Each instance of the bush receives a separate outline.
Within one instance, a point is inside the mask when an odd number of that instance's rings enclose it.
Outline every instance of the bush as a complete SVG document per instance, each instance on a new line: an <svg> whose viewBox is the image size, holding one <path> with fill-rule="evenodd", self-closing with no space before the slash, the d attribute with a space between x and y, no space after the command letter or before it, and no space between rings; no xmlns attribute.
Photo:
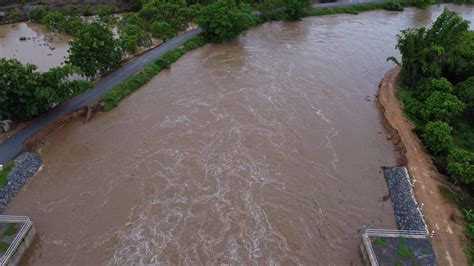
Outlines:
<svg viewBox="0 0 474 266"><path fill-rule="evenodd" d="M94 78L98 74L114 69L121 63L122 56L122 52L119 41L114 39L113 34L110 29L102 26L98 23L94 22L83 27L74 40L70 42L69 54L66 63L72 66L78 67L84 75L90 78Z"/></svg>
<svg viewBox="0 0 474 266"><path fill-rule="evenodd" d="M422 117L425 121L440 120L438 121L450 122L464 112L465 108L465 104L461 101L455 96L451 94L442 92L435 91L428 97L422 110Z"/></svg>
<svg viewBox="0 0 474 266"><path fill-rule="evenodd" d="M15 166L15 162L13 161L11 161L4 165L3 169L0 172L0 189L4 187L8 182L8 176L10 172L13 168Z"/></svg>
<svg viewBox="0 0 474 266"><path fill-rule="evenodd" d="M465 103L466 105L466 113L469 115L473 116L474 114L474 76L473 76L458 85L456 93L459 99Z"/></svg>
<svg viewBox="0 0 474 266"><path fill-rule="evenodd" d="M311 5L311 1L307 0L284 0L283 2L284 18L287 20L298 20L302 18L304 14L304 11L307 7L308 9Z"/></svg>
<svg viewBox="0 0 474 266"><path fill-rule="evenodd" d="M32 21L40 21L47 13L46 9L42 6L38 6L40 7L33 8L29 11L28 16L28 18Z"/></svg>
<svg viewBox="0 0 474 266"><path fill-rule="evenodd" d="M385 10L394 11L404 11L404 9L403 5L402 5L398 2L389 2L385 4L384 7Z"/></svg>
<svg viewBox="0 0 474 266"><path fill-rule="evenodd" d="M448 162L447 169L449 174L457 181L466 184L471 184L474 180L474 156L470 152L457 148L453 148L450 152L448 158Z"/></svg>
<svg viewBox="0 0 474 266"><path fill-rule="evenodd" d="M167 23L173 28L178 31L186 29L188 25L188 18L190 14L190 10L186 7L186 2L178 0L174 1L156 0L152 0L147 2L139 12L139 16L144 20L150 25L156 21L162 21Z"/></svg>
<svg viewBox="0 0 474 266"><path fill-rule="evenodd" d="M231 40L239 35L239 34L255 24L255 19L249 6L244 4L237 6L233 0L218 0L215 2L205 7L203 7L198 17L197 21L200 27L203 28L205 37L212 42L225 42Z"/></svg>
<svg viewBox="0 0 474 266"><path fill-rule="evenodd" d="M452 133L452 129L447 123L440 121L433 122L428 122L425 126L423 131L422 138L423 142L429 150L435 154L442 154L449 150L449 149L453 144Z"/></svg>
<svg viewBox="0 0 474 266"><path fill-rule="evenodd" d="M454 93L454 87L446 78L442 77L441 78L435 79L424 79L418 82L416 86L415 87L415 94L417 98L423 101L426 100L434 91L452 94Z"/></svg>
<svg viewBox="0 0 474 266"><path fill-rule="evenodd" d="M177 34L169 24L165 22L157 21L158 22L154 22L151 26L151 32L154 38L160 39L164 41L165 41L175 36Z"/></svg>

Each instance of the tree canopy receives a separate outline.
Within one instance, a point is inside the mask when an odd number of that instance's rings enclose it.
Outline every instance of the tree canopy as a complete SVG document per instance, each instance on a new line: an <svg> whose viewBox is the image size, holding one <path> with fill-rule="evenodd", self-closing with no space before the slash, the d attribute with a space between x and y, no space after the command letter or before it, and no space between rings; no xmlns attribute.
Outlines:
<svg viewBox="0 0 474 266"><path fill-rule="evenodd" d="M215 2L202 8L198 17L197 22L203 29L207 39L213 42L223 42L231 40L239 35L239 34L255 24L255 19L253 15L250 6L246 4L237 5L234 0L218 0Z"/></svg>
<svg viewBox="0 0 474 266"><path fill-rule="evenodd" d="M94 78L97 75L115 68L120 64L122 56L122 50L118 40L114 39L113 34L110 30L100 25L99 23L93 22L85 26L80 30L75 39L70 42L69 54L67 60L67 64L78 67L84 75L90 78Z"/></svg>

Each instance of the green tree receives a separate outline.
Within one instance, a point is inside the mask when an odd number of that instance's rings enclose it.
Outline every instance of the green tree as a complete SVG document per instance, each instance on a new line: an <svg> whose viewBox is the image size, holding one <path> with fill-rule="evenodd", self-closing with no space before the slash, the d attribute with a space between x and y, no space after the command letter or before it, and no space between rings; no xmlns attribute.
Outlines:
<svg viewBox="0 0 474 266"><path fill-rule="evenodd" d="M427 99L434 91L441 92L452 94L454 93L454 87L446 78L442 77L441 78L435 79L424 79L419 82L418 83L415 90L415 95L416 95L418 99L423 101Z"/></svg>
<svg viewBox="0 0 474 266"><path fill-rule="evenodd" d="M435 91L428 97L425 103L424 108L422 111L422 118L426 121L438 120L446 122L450 122L455 118L462 114L465 109L465 104L461 101L455 96L451 94L437 91Z"/></svg>
<svg viewBox="0 0 474 266"><path fill-rule="evenodd" d="M457 94L458 98L466 104L466 110L468 115L474 115L474 76L472 76L458 85L457 90Z"/></svg>
<svg viewBox="0 0 474 266"><path fill-rule="evenodd" d="M448 172L456 181L468 184L472 183L474 180L474 156L470 152L460 149L455 148L451 150L448 156L448 163L447 168Z"/></svg>
<svg viewBox="0 0 474 266"><path fill-rule="evenodd" d="M435 154L435 155L442 154L449 150L453 143L452 136L452 129L447 123L440 121L436 121L432 122L428 122L425 126L423 131L422 138L423 142L429 150Z"/></svg>
<svg viewBox="0 0 474 266"><path fill-rule="evenodd" d="M450 59L453 49L461 43L463 34L468 31L469 25L469 21L465 20L455 13L445 9L428 31L426 28L403 30L397 37L397 47L402 56L402 65L401 74L402 82L411 87L412 87L420 80L426 78L439 78L448 67Z"/></svg>
<svg viewBox="0 0 474 266"><path fill-rule="evenodd" d="M98 17L100 22L107 24L109 24L115 21L113 14L115 11L116 10L114 6L110 5L101 5L98 9L96 13Z"/></svg>
<svg viewBox="0 0 474 266"><path fill-rule="evenodd" d="M120 64L122 56L122 52L119 41L115 40L113 37L113 33L107 28L100 25L99 23L94 22L87 25L80 31L78 33L75 39L70 42L69 54L66 62L70 65L78 67L84 75L90 78L94 78L99 74L114 69Z"/></svg>
<svg viewBox="0 0 474 266"><path fill-rule="evenodd" d="M187 19L189 15L190 11L187 7L185 1L177 0L151 0L143 6L138 15L149 24L150 24L156 21L162 21L167 23L176 30L178 31L186 29L188 25Z"/></svg>
<svg viewBox="0 0 474 266"><path fill-rule="evenodd" d="M283 0L283 5L285 17L286 20L298 20L302 18L304 14L305 9L310 7L311 5L311 1L307 0L285 0L284 2Z"/></svg>
<svg viewBox="0 0 474 266"><path fill-rule="evenodd" d="M0 91L0 119L11 119L15 121L24 121L33 118L52 107L52 105L60 103L69 98L91 87L91 83L83 81L74 80L70 80L69 77L75 70L69 66L53 68L46 72L42 73L36 71L36 66L28 64L24 65L14 59L8 60L4 59L0 59Z"/></svg>
<svg viewBox="0 0 474 266"><path fill-rule="evenodd" d="M153 36L154 37L162 40L165 41L175 36L177 34L176 33L173 29L168 23L164 22L156 21L158 22L154 22L151 26L151 32Z"/></svg>
<svg viewBox="0 0 474 266"><path fill-rule="evenodd" d="M255 24L255 19L249 6L244 4L237 6L234 0L219 0L207 6L203 7L198 17L197 21L199 25L204 31L204 36L209 40L213 42L223 42L231 40L239 35L239 34Z"/></svg>
<svg viewBox="0 0 474 266"><path fill-rule="evenodd" d="M28 18L32 21L39 21L47 14L47 10L42 6L38 6L40 7L32 8L28 13Z"/></svg>
<svg viewBox="0 0 474 266"><path fill-rule="evenodd" d="M57 12L48 12L42 19L42 23L45 24L48 29L54 32L59 32L66 19L66 18L63 13Z"/></svg>

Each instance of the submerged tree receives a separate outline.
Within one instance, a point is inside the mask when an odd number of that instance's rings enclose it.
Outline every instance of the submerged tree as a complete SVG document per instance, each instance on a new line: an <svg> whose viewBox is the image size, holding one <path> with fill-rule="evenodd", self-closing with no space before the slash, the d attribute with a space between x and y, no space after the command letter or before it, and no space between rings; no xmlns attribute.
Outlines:
<svg viewBox="0 0 474 266"><path fill-rule="evenodd" d="M249 5L245 4L236 5L235 0L217 0L216 2L202 8L198 17L197 22L204 30L204 34L208 40L215 42L223 42L231 40L247 29L255 24L255 19L252 13L252 11Z"/></svg>
<svg viewBox="0 0 474 266"><path fill-rule="evenodd" d="M84 75L91 79L95 77L99 74L114 69L120 64L122 56L122 52L119 41L114 39L113 34L109 29L102 26L99 23L93 22L84 27L77 35L75 39L70 42L69 54L67 60L67 64L78 67Z"/></svg>

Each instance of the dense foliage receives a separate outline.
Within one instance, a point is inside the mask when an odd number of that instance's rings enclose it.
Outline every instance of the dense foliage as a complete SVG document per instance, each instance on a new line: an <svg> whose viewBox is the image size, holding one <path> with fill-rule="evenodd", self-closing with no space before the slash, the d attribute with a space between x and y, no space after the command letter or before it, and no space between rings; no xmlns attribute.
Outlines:
<svg viewBox="0 0 474 266"><path fill-rule="evenodd" d="M36 71L36 66L28 64L24 65L14 59L8 60L4 59L0 59L0 120L9 119L16 121L24 121L33 118L46 111L56 104L60 103L69 98L91 87L90 83L82 81L69 80L70 75L73 74L73 68L68 66L53 68L47 72L43 73Z"/></svg>
<svg viewBox="0 0 474 266"><path fill-rule="evenodd" d="M256 22L249 5L240 3L242 4L237 5L234 0L218 0L215 2L207 6L203 7L198 17L197 21L200 27L204 29L204 34L209 41L216 42L223 42L231 40L236 37L242 32L253 26Z"/></svg>
<svg viewBox="0 0 474 266"><path fill-rule="evenodd" d="M115 68L120 64L122 57L122 51L119 40L114 39L112 32L98 23L94 22L85 26L76 34L76 38L70 42L70 48L68 52L67 64L78 67L84 75L90 78L94 78L99 74L106 72Z"/></svg>
<svg viewBox="0 0 474 266"><path fill-rule="evenodd" d="M398 94L399 98L403 101L406 113L416 124L416 132L420 134L423 142L428 150L435 156L435 162L442 172L448 174L454 182L462 184L472 189L474 182L474 121L473 117L474 97L474 33L469 31L469 22L455 13L445 9L434 23L431 28L409 29L402 31L398 38L397 47L402 55L401 70L401 88ZM465 213L469 223L466 234L470 240L474 242L474 212L470 210ZM474 259L474 243L467 249L470 259Z"/></svg>
<svg viewBox="0 0 474 266"><path fill-rule="evenodd" d="M128 13L123 16L118 25L118 29L120 34L120 43L122 48L124 52L132 53L136 52L139 46L146 47L151 46L152 44L151 34L144 30L144 22L134 13Z"/></svg>
<svg viewBox="0 0 474 266"><path fill-rule="evenodd" d="M190 11L186 4L185 0L152 0L147 2L139 12L139 16L147 23L151 25L154 21L162 21L167 23L173 28L179 31L186 29L188 21L188 18Z"/></svg>
<svg viewBox="0 0 474 266"><path fill-rule="evenodd" d="M307 0L264 0L259 9L264 20L298 20L302 18L306 9L311 6L311 1Z"/></svg>

